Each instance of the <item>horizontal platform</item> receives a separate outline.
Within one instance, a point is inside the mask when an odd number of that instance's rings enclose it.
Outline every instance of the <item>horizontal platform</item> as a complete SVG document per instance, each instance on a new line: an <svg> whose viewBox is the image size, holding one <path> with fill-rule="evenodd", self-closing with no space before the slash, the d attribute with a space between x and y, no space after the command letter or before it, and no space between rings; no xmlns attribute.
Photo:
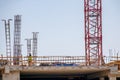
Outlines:
<svg viewBox="0 0 120 80"><path fill-rule="evenodd" d="M41 77L45 75L46 76L80 76L89 74L94 73L107 71L110 69L107 67L102 67L88 66L9 66L9 68L10 72L15 71L21 72L20 73L20 75L23 76L35 76L39 75L39 78L41 75Z"/></svg>

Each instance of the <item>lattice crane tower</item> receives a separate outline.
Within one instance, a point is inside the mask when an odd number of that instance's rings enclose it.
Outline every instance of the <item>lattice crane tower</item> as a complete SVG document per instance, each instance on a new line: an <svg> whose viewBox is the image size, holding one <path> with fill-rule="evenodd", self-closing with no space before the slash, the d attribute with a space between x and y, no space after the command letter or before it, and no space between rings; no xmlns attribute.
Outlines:
<svg viewBox="0 0 120 80"><path fill-rule="evenodd" d="M84 0L84 13L85 29L85 45L86 61L86 65L102 65L104 61L103 61L102 46L102 0Z"/></svg>

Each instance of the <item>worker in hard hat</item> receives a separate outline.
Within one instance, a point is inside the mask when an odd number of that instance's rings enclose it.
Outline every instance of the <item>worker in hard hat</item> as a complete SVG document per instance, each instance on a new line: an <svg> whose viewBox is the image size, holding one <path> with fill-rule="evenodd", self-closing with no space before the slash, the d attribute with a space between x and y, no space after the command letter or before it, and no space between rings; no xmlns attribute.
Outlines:
<svg viewBox="0 0 120 80"><path fill-rule="evenodd" d="M31 52L28 57L28 65L31 66L32 64L32 59Z"/></svg>

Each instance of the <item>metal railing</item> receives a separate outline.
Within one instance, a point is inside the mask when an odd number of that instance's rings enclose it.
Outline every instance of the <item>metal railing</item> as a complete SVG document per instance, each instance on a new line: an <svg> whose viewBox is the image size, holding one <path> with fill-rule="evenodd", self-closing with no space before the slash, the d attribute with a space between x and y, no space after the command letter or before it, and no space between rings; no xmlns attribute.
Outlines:
<svg viewBox="0 0 120 80"><path fill-rule="evenodd" d="M55 64L60 64L58 63L62 64L64 63L68 64L72 64L85 65L85 56L32 56L32 65L35 65L40 66L42 64L46 64L50 65ZM7 60L7 57L1 57L0 59L0 63L6 62L7 65L16 65L14 63L19 63L17 65L19 65L24 66L22 65L28 66L29 64L28 60L28 56L21 56L16 58L18 58L18 62L16 59L16 61L12 60L17 57L11 57L11 61ZM36 58L36 61L34 61L34 58Z"/></svg>
<svg viewBox="0 0 120 80"><path fill-rule="evenodd" d="M74 64L81 65L85 65L85 56L32 56L32 65L40 66L42 64L50 65L57 64L65 64L63 63L68 64ZM28 66L29 65L28 58L28 56L13 57L10 58L12 59L7 59L9 58L7 57L2 56L1 58L0 56L0 66L5 65L13 65ZM112 61L120 60L120 57L112 56L105 56L103 57L106 64L107 63L108 63ZM17 59L15 62L13 59L16 58L14 59L18 58L18 62ZM34 58L36 58L36 61L34 61ZM19 64L14 64L16 62ZM9 61L10 60L12 61Z"/></svg>

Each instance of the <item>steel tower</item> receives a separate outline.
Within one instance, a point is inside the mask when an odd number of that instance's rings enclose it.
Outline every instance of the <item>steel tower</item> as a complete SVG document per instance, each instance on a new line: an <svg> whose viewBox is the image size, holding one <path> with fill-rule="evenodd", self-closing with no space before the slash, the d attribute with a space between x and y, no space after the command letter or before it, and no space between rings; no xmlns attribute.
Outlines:
<svg viewBox="0 0 120 80"><path fill-rule="evenodd" d="M6 43L6 52L7 60L9 60L10 62L11 63L11 43L10 32L10 21L13 19L8 19L8 22L5 21L7 20L1 20L4 21L5 25L5 31ZM10 64L10 65L11 65L11 64Z"/></svg>
<svg viewBox="0 0 120 80"><path fill-rule="evenodd" d="M84 0L84 15L85 27L84 25L85 29L85 45L86 61L86 65L102 65L104 61L103 62L102 47L102 2L101 4L102 0Z"/></svg>
<svg viewBox="0 0 120 80"><path fill-rule="evenodd" d="M37 40L38 36L38 32L33 32L33 42L32 46L33 44L32 49L33 47L32 51L33 55L33 60L35 64L37 59L37 57L36 59L37 55L37 42L38 38Z"/></svg>
<svg viewBox="0 0 120 80"><path fill-rule="evenodd" d="M13 62L14 60L14 65L19 65L19 59L21 55L21 15L15 15L14 18L14 51L13 49L14 53L13 55L14 57Z"/></svg>
<svg viewBox="0 0 120 80"><path fill-rule="evenodd" d="M32 39L24 39L27 40L27 55L28 57L30 53L32 56L31 52L31 43Z"/></svg>

